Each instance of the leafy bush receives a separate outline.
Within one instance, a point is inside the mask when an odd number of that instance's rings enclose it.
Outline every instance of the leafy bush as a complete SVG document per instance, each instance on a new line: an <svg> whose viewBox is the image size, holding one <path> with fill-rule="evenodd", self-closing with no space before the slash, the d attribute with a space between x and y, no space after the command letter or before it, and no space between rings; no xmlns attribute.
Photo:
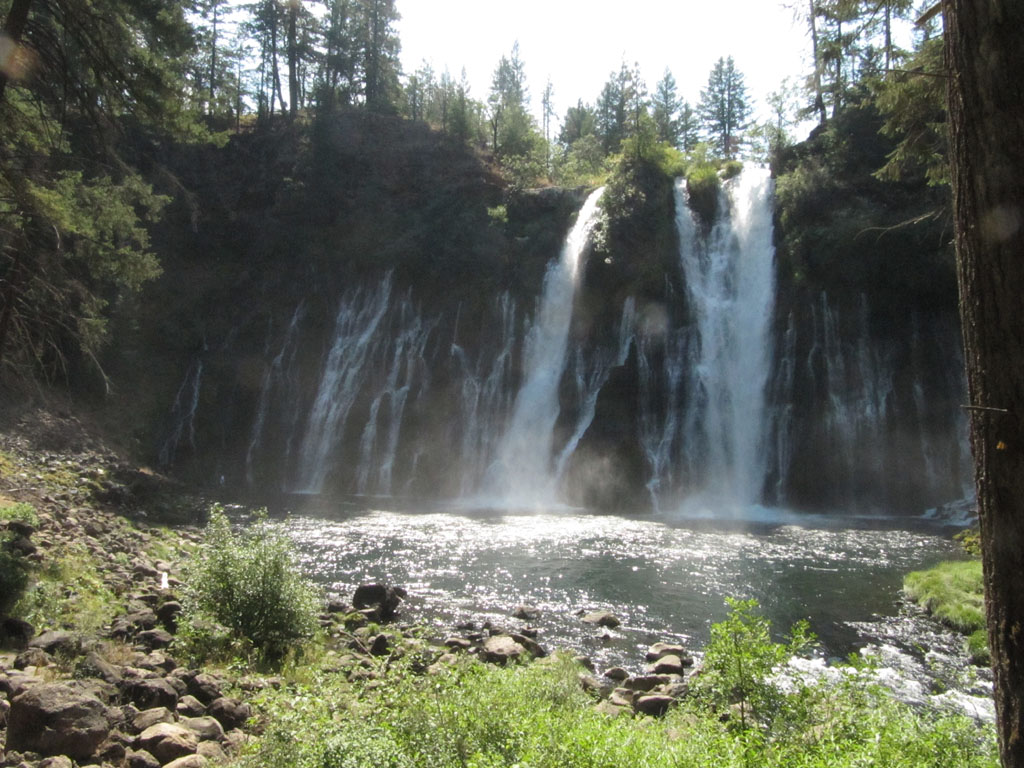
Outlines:
<svg viewBox="0 0 1024 768"><path fill-rule="evenodd" d="M690 206L701 218L706 227L710 227L714 221L718 211L718 201L721 182L717 169L714 165L696 165L690 169L687 175L687 188Z"/></svg>
<svg viewBox="0 0 1024 768"><path fill-rule="evenodd" d="M742 600L727 598L730 613L726 620L713 625L698 686L702 694L718 706L736 704L739 708L741 728L748 728L751 716L762 722L769 720L779 708L780 690L770 678L774 670L789 658L805 649L815 639L809 632L807 622L798 622L791 630L789 642L785 644L775 643L770 638L770 620L756 613L758 606L757 600Z"/></svg>
<svg viewBox="0 0 1024 768"><path fill-rule="evenodd" d="M743 163L738 160L729 160L724 163L721 172L721 178L725 180L733 178L739 175L743 169Z"/></svg>
<svg viewBox="0 0 1024 768"><path fill-rule="evenodd" d="M317 589L297 571L291 542L262 515L250 526L235 533L221 507L215 505L211 510L204 541L187 573L187 588L180 636L188 651L195 656L209 655L235 641L249 642L264 658L279 658L292 642L312 636L316 629L319 598Z"/></svg>
<svg viewBox="0 0 1024 768"><path fill-rule="evenodd" d="M11 607L17 602L28 583L29 576L27 563L18 553L12 550L11 546L14 536L4 531L0 536L0 616L4 616Z"/></svg>
<svg viewBox="0 0 1024 768"><path fill-rule="evenodd" d="M0 507L0 521L16 521L24 523L33 527L39 527L40 521L36 509L30 504L18 502L11 505Z"/></svg>

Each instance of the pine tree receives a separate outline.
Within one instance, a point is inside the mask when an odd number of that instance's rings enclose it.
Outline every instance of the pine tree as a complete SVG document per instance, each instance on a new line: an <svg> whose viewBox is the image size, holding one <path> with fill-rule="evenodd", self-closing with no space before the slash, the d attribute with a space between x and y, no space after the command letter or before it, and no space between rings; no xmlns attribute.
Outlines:
<svg viewBox="0 0 1024 768"><path fill-rule="evenodd" d="M681 128L680 114L684 103L678 98L676 81L670 70L666 68L662 79L657 83L651 102L652 117L656 127L658 140L679 148L681 144Z"/></svg>
<svg viewBox="0 0 1024 768"><path fill-rule="evenodd" d="M736 69L732 56L718 59L710 74L707 87L702 90L698 110L706 139L718 155L727 159L735 158L743 142L743 134L749 125L752 109L742 74Z"/></svg>

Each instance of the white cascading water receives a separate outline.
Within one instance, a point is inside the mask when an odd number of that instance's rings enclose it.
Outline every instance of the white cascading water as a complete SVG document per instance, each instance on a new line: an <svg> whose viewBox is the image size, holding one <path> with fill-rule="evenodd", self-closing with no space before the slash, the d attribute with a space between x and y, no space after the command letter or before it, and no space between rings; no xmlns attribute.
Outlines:
<svg viewBox="0 0 1024 768"><path fill-rule="evenodd" d="M706 240L699 233L688 205L684 180L676 184L677 225L680 239L681 261L698 342L688 346L690 377L686 402L694 418L684 425L683 452L702 461L700 477L692 478L686 495L698 494L741 506L760 502L765 473L766 387L771 361L770 327L775 295L772 213L773 184L768 171L748 167L736 178L726 183L719 203L720 216Z"/></svg>
<svg viewBox="0 0 1024 768"><path fill-rule="evenodd" d="M263 380L257 412L250 441L246 455L245 468L247 485L252 486L255 480L254 464L257 453L261 449L268 412L276 394L282 401L291 401L293 414L297 415L297 399L292 392L285 391L288 377L296 354L296 339L299 322L303 313L304 303L300 302L294 311L279 352L272 360Z"/></svg>
<svg viewBox="0 0 1024 768"><path fill-rule="evenodd" d="M411 297L407 296L399 305L399 328L380 339L381 351L388 361L386 376L370 406L370 413L360 439L360 459L356 474L356 493L363 494L391 495L394 468L398 451L404 413L411 393L423 394L430 379L423 353L436 322L425 322L412 305ZM385 402L388 407L382 412Z"/></svg>
<svg viewBox="0 0 1024 768"><path fill-rule="evenodd" d="M549 267L545 277L542 297L524 349L523 382L517 395L511 416L486 479L487 492L508 501L530 505L551 503L555 496L555 476L552 465L553 430L559 414L559 386L566 365L569 331L579 272L579 260L598 217L598 203L604 188L599 188L587 198L563 246L560 258Z"/></svg>
<svg viewBox="0 0 1024 768"><path fill-rule="evenodd" d="M511 408L513 395L510 383L512 376L516 338L516 304L509 292L503 292L498 301L501 320L497 341L492 356L486 356L490 348L485 348L474 365L469 359L464 349L453 341L451 351L460 381L459 392L460 462L461 472L460 495L467 496L474 491L486 470L489 459L493 455L502 420Z"/></svg>
<svg viewBox="0 0 1024 768"><path fill-rule="evenodd" d="M389 306L392 280L390 272L374 289L361 290L342 300L336 319L333 344L326 359L315 399L308 418L299 453L298 478L292 490L301 493L320 493L329 470L332 454L343 438L349 414L364 383L364 370L372 354L378 330Z"/></svg>
<svg viewBox="0 0 1024 768"><path fill-rule="evenodd" d="M183 440L187 439L188 445L195 449L195 418L198 407L203 373L203 360L198 355L190 365L176 395L171 413L172 428L158 455L158 460L161 466L170 466L174 461L175 455Z"/></svg>

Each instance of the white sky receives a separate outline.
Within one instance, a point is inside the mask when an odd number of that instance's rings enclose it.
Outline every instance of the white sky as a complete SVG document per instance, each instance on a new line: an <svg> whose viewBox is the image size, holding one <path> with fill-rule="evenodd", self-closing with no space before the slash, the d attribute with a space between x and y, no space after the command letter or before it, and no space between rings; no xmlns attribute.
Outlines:
<svg viewBox="0 0 1024 768"><path fill-rule="evenodd" d="M539 114L541 96L549 76L554 86L556 126L577 99L593 104L612 71L618 71L621 62L637 62L651 92L667 66L676 78L679 96L695 105L717 58L732 55L760 114L766 98L788 76L801 84L810 56L806 32L778 0L620 0L614 3L598 0L514 0L510 4L480 0L397 0L403 71L410 74L426 59L438 75L446 68L457 81L464 66L474 99L486 100L492 75L501 55L508 55L517 40L525 66L533 111Z"/></svg>

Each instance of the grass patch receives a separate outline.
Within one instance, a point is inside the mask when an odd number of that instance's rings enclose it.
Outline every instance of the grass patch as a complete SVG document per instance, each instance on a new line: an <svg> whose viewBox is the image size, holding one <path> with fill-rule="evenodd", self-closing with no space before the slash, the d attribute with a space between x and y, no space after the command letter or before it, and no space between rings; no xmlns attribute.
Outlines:
<svg viewBox="0 0 1024 768"><path fill-rule="evenodd" d="M0 507L0 521L16 521L24 523L33 527L39 527L40 521L36 509L32 505L25 503L15 502Z"/></svg>
<svg viewBox="0 0 1024 768"><path fill-rule="evenodd" d="M980 560L943 562L933 568L908 574L904 581L904 587L908 595L944 624L968 636L968 650L976 663L987 663L990 658L987 642L982 565Z"/></svg>
<svg viewBox="0 0 1024 768"><path fill-rule="evenodd" d="M97 632L111 621L121 607L119 599L104 583L101 577L102 565L83 545L73 545L58 557L34 572L32 582L13 608L12 614L28 621L41 631L47 629L71 629L88 634Z"/></svg>
<svg viewBox="0 0 1024 768"><path fill-rule="evenodd" d="M905 577L904 585L908 595L941 621L951 627L966 634L985 627L985 614L983 588L982 565L978 560L943 562L928 570L912 572Z"/></svg>

